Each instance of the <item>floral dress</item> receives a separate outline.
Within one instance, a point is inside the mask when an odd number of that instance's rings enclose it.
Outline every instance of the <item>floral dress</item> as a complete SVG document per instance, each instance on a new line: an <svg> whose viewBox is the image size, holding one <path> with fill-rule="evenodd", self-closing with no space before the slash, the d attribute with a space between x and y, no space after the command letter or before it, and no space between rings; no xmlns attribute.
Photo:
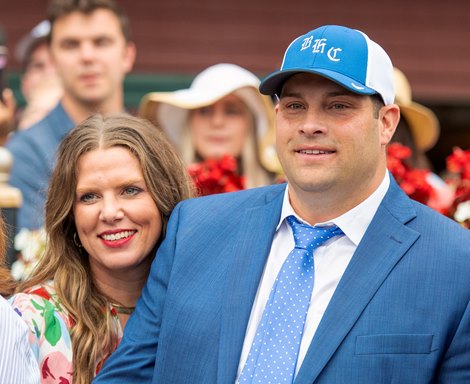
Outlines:
<svg viewBox="0 0 470 384"><path fill-rule="evenodd" d="M31 287L27 292L15 294L9 300L13 308L23 319L30 328L30 343L39 365L42 384L58 383L63 384L72 383L73 372L72 359L73 354L71 343L70 332L73 327L73 320L59 301L52 283ZM115 313L111 310L117 332L117 340L121 340L123 332L119 321ZM99 371L109 354L102 357L95 367L95 374Z"/></svg>

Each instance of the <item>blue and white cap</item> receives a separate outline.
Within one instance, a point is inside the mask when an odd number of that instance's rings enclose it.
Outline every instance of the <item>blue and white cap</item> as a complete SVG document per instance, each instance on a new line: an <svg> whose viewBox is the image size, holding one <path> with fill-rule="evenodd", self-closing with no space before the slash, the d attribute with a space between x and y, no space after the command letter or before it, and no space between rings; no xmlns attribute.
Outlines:
<svg viewBox="0 0 470 384"><path fill-rule="evenodd" d="M321 75L339 84L352 92L366 95L379 94L386 105L393 103L395 98L392 62L383 48L373 41L363 32L345 27L333 25L326 25L311 31L293 41L286 50L280 70L273 73L264 78L260 85L260 92L267 95L279 94L285 81L291 76L297 73L306 72Z"/></svg>

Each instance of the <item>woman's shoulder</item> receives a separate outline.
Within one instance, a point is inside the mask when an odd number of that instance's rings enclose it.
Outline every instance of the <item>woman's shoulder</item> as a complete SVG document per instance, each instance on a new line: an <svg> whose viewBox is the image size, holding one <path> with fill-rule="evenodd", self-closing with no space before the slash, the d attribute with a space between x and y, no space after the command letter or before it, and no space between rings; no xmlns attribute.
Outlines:
<svg viewBox="0 0 470 384"><path fill-rule="evenodd" d="M67 311L61 303L57 295L53 282L48 282L43 284L33 286L22 292L17 293L9 299L10 303L15 311L28 323L37 327L42 323L44 328L56 323L56 320L61 320L64 326L68 329L72 326L72 322Z"/></svg>
<svg viewBox="0 0 470 384"><path fill-rule="evenodd" d="M54 287L53 283L48 283L34 286L12 296L9 300L14 310L18 313L29 328L29 339L31 347L39 363L41 374L43 380L51 377L71 379L72 365L72 350L70 334L70 330L73 324L68 313L61 304Z"/></svg>
<svg viewBox="0 0 470 384"><path fill-rule="evenodd" d="M54 285L52 282L47 282L47 283L35 285L11 296L9 300L12 305L17 305L21 303L43 303L47 302L53 305L57 305L58 300Z"/></svg>

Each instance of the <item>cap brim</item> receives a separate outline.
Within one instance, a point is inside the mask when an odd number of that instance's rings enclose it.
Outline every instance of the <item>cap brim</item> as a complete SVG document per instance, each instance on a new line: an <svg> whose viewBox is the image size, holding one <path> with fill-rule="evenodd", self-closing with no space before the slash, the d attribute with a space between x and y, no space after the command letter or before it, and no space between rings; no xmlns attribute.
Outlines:
<svg viewBox="0 0 470 384"><path fill-rule="evenodd" d="M262 94L269 95L277 94L279 97L283 85L287 79L296 74L301 73L309 73L319 75L329 79L330 80L337 83L347 89L355 93L366 95L376 94L376 91L353 79L333 71L319 68L317 69L310 69L301 68L297 69L282 70L272 73L262 80L259 89Z"/></svg>

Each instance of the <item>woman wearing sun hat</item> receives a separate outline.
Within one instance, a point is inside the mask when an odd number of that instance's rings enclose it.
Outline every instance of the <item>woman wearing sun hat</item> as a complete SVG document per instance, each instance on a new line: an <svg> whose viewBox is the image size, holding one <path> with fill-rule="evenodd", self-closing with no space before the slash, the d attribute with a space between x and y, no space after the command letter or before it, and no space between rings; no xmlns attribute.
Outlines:
<svg viewBox="0 0 470 384"><path fill-rule="evenodd" d="M436 116L432 110L412 100L412 93L411 86L406 76L402 71L395 67L393 70L395 91L395 102L400 108L401 118L391 142L397 142L410 148L412 152L411 156L409 160L409 165L414 168L431 170L431 164L424 153L436 145L440 132L439 122ZM444 211L452 204L454 197L454 193L444 181L439 176L430 171L426 180L431 185L435 192L434 196L430 200L427 205L439 211Z"/></svg>
<svg viewBox="0 0 470 384"><path fill-rule="evenodd" d="M274 181L280 169L274 146L274 108L270 98L259 93L258 88L260 81L254 74L235 64L222 63L208 67L197 75L189 88L170 92L155 92L144 95L139 108L139 115L160 125L177 148L187 164L199 163L211 159L219 159L226 155L234 157L237 161L239 172L245 178L245 187L248 188L270 184Z"/></svg>
<svg viewBox="0 0 470 384"><path fill-rule="evenodd" d="M419 168L427 168L431 166L424 153L431 149L436 143L440 133L439 122L436 116L432 110L412 100L412 92L410 84L404 73L396 67L394 68L395 102L400 106L401 118L400 123L392 140L407 146L413 151L412 166Z"/></svg>

